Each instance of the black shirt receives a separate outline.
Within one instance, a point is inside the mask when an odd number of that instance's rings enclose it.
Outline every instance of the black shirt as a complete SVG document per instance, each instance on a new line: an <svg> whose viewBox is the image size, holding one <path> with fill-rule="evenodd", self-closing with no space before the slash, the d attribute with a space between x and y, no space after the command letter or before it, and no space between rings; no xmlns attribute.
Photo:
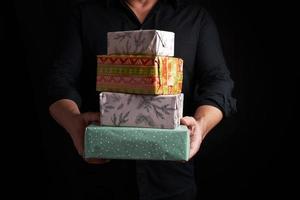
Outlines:
<svg viewBox="0 0 300 200"><path fill-rule="evenodd" d="M179 0L160 0L151 11L142 24L138 20L132 11L124 4L117 0L111 0L106 3L102 2L96 3L82 3L75 9L66 26L64 35L59 52L58 56L51 68L48 78L48 91L50 104L57 100L64 98L73 100L78 104L82 111L98 111L98 94L96 91L96 55L107 54L107 32L112 31L122 31L144 29L153 29L171 31L175 33L175 52L174 56L184 59L184 69L183 92L185 96L184 105L184 115L193 115L196 107L206 104L215 106L222 110L226 116L235 110L235 101L231 95L233 84L223 56L216 27L211 17L206 10L197 5L185 3Z"/></svg>
<svg viewBox="0 0 300 200"><path fill-rule="evenodd" d="M107 54L107 32L114 31L123 31L143 29L154 29L175 32L175 56L184 59L184 77L183 82L184 104L184 115L193 115L197 107L201 105L211 105L219 108L226 117L235 110L235 99L231 96L233 84L223 56L216 27L211 17L206 10L198 5L179 0L159 0L141 25L132 11L123 2L116 0L82 3L77 5L66 24L64 35L58 55L49 71L48 78L48 91L50 104L59 99L72 99L78 104L82 112L89 111L99 111L99 98L96 89L96 55ZM136 169L141 200L153 197L161 197L178 193L195 186L193 167L192 162L183 163L154 161L137 161Z"/></svg>

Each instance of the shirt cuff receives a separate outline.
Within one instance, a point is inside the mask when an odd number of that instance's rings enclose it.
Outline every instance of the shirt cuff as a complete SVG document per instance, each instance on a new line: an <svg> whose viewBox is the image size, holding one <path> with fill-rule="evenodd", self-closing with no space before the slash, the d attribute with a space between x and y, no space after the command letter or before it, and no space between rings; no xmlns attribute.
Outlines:
<svg viewBox="0 0 300 200"><path fill-rule="evenodd" d="M48 94L47 102L49 107L55 102L62 99L67 99L71 100L75 102L80 109L81 105L81 98L77 91L73 90L65 91L67 90L58 90L60 91L55 91L55 94Z"/></svg>
<svg viewBox="0 0 300 200"><path fill-rule="evenodd" d="M217 108L222 111L223 115L226 117L228 117L236 113L237 111L236 103L236 99L232 97L226 97L215 96L211 97L208 97L201 99L195 101L195 104L196 108L203 105L208 105L213 106Z"/></svg>

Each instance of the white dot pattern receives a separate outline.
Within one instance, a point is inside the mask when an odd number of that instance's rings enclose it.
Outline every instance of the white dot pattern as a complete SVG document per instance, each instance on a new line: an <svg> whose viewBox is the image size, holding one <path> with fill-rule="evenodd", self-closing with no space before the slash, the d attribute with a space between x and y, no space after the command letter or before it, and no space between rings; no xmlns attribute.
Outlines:
<svg viewBox="0 0 300 200"><path fill-rule="evenodd" d="M147 128L125 127L110 127L91 125L87 127L85 135L85 158L126 159L158 160L188 160L189 150L189 138L188 129L184 126L180 126L175 129L157 129Z"/></svg>

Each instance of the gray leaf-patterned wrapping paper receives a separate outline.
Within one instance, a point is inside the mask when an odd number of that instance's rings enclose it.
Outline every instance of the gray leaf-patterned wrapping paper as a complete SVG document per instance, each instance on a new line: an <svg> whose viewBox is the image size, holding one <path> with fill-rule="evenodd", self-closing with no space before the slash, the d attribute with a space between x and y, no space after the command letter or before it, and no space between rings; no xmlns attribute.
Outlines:
<svg viewBox="0 0 300 200"><path fill-rule="evenodd" d="M126 55L130 54L137 55L147 55L170 56L174 56L174 51L175 33L166 31L156 30L137 30L133 31L129 31L107 32L107 51L108 55Z"/></svg>
<svg viewBox="0 0 300 200"><path fill-rule="evenodd" d="M100 100L100 121L101 125L112 126L142 127L147 128L151 128L174 129L180 125L180 118L182 118L183 110L183 101L184 97L183 94L171 95L142 95L119 93L103 92L99 94Z"/></svg>

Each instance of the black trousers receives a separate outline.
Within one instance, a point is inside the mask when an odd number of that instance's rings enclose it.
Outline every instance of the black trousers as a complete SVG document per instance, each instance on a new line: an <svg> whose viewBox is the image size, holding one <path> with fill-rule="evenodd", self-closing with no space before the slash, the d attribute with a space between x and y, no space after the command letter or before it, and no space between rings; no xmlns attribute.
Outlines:
<svg viewBox="0 0 300 200"><path fill-rule="evenodd" d="M85 163L81 163L80 167L68 165L69 167L64 166L63 172L58 173L56 179L49 186L47 195L48 199L55 199L62 198L80 200L144 200L195 200L196 196L196 186L191 178L190 182L185 178L174 177L174 179L168 180L165 175L168 174L168 169L164 170L161 167L159 161L154 167L159 168L159 172L151 169L152 165L148 166L152 171L146 170L142 176L138 178L139 175L137 169L139 167L136 161L120 161L114 160L109 163L101 165L92 165ZM151 173L155 174L156 177L152 177ZM148 164L145 161L143 165ZM183 174L178 174L179 177Z"/></svg>

